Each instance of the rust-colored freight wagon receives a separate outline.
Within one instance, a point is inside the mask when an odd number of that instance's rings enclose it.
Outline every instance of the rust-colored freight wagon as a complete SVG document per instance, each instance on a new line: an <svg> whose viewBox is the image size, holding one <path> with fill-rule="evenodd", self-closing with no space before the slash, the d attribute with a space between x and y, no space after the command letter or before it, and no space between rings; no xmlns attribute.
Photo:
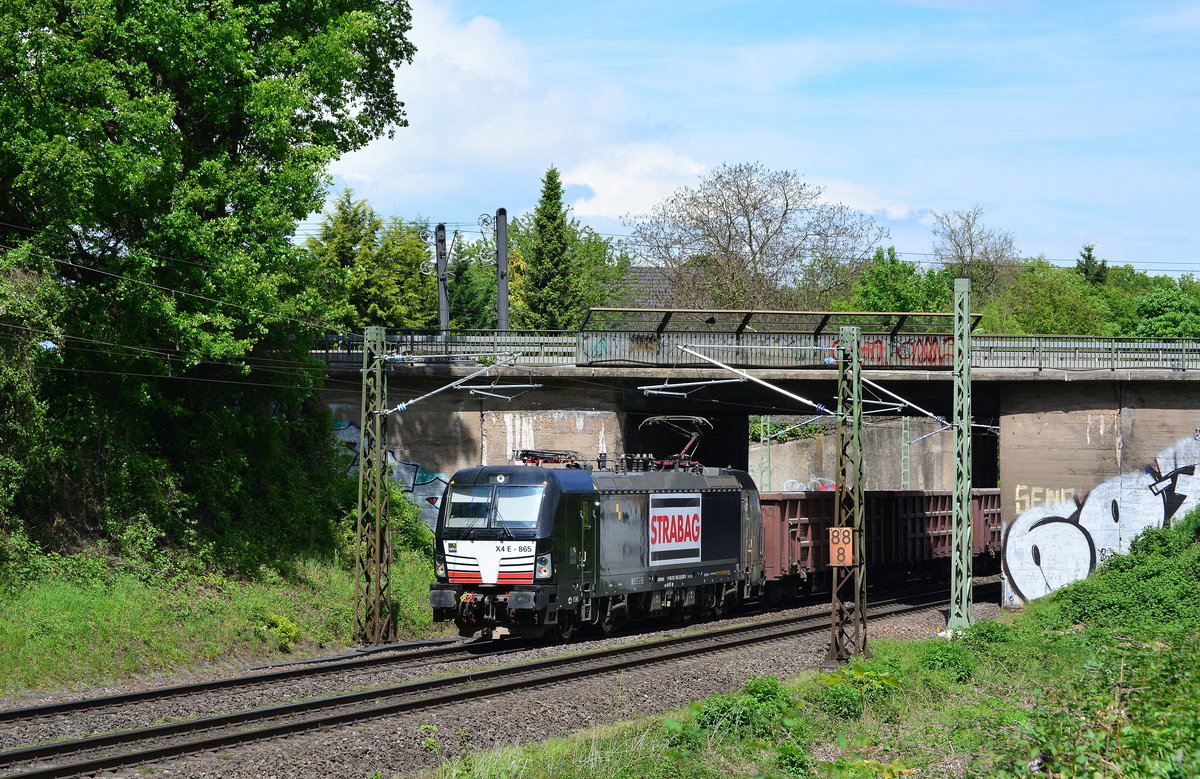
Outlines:
<svg viewBox="0 0 1200 779"><path fill-rule="evenodd" d="M942 560L949 560L952 550L953 493L949 491L867 491L865 495L865 526L868 570L875 576L906 575L926 569L932 574ZM807 583L814 575L828 572L828 530L834 519L836 493L831 491L760 492L764 533L765 571L768 582L780 582L784 592ZM994 566L1000 552L1002 536L999 489L974 489L972 493L973 551L977 561Z"/></svg>

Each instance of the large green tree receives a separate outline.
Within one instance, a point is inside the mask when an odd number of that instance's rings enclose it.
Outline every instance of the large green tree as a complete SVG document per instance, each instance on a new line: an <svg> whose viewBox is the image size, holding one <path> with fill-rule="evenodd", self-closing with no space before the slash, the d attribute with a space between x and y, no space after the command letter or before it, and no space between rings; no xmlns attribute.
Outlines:
<svg viewBox="0 0 1200 779"><path fill-rule="evenodd" d="M901 260L894 247L877 250L871 262L862 271L862 275L853 286L847 307L850 311L936 312L949 310L953 300L953 276L947 269L932 269L922 272L915 264Z"/></svg>
<svg viewBox="0 0 1200 779"><path fill-rule="evenodd" d="M1102 299L1092 294L1087 281L1073 269L1056 267L1041 257L1019 263L1008 270L1021 269L1009 286L994 291L993 298L984 302L983 315L978 328L979 332L1024 334L1058 334L1102 336L1111 334L1110 314Z"/></svg>
<svg viewBox="0 0 1200 779"><path fill-rule="evenodd" d="M552 166L544 176L540 200L532 215L515 219L509 231L510 241L524 262L523 294L513 307L513 323L528 329L573 329L579 326L588 307L602 305L619 297L627 283L629 259L606 239L569 216L569 209L563 201L563 189L558 170Z"/></svg>
<svg viewBox="0 0 1200 779"><path fill-rule="evenodd" d="M1170 288L1153 291L1136 299L1135 306L1139 320L1131 335L1150 338L1200 338L1200 301L1178 288Z"/></svg>
<svg viewBox="0 0 1200 779"><path fill-rule="evenodd" d="M186 545L244 564L320 534L321 491L302 486L330 472L324 425L311 391L321 372L302 363L306 332L325 329L342 314L320 262L291 241L297 221L321 206L328 162L403 123L402 105L394 89L394 68L411 58L409 6L402 0L333 0L310 4L228 0L22 0L0 6L0 248L6 282L0 290L0 320L7 328L1 359L22 359L35 373L36 402L25 413L42 418L46 456L1 488L4 530L68 548L94 537L123 549ZM27 277L57 301L53 314L23 312L12 301ZM58 346L40 357L29 347L46 338Z"/></svg>
<svg viewBox="0 0 1200 779"><path fill-rule="evenodd" d="M331 283L348 302L352 309L336 324L343 331L358 331L367 326L380 326L392 328L421 328L437 326L437 283L435 274L422 271L422 265L434 259L422 234L427 228L426 224L395 217L385 222L364 199L355 201L352 190L346 189L338 196L331 213L325 217L318 235L307 240L306 247L320 262L329 275Z"/></svg>

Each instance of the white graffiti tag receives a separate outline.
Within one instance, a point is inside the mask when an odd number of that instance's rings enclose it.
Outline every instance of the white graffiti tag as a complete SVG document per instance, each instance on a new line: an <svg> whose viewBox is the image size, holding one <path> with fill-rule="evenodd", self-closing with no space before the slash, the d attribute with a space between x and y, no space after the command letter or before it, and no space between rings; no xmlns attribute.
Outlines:
<svg viewBox="0 0 1200 779"><path fill-rule="evenodd" d="M1071 582L1084 578L1102 561L1113 555L1126 553L1133 539L1147 528L1166 526L1174 516L1181 516L1200 503L1200 479L1196 474L1200 458L1200 447L1192 438L1185 438L1163 452L1141 472L1126 473L1098 485L1081 502L1059 501L1033 507L1021 514L1007 529L1003 552L1005 577L1004 606L1016 606L1047 594Z"/></svg>

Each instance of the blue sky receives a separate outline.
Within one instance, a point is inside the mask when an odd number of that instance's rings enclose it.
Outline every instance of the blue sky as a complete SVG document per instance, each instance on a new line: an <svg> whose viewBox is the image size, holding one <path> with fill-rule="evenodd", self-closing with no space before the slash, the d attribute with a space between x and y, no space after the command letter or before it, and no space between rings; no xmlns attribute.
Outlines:
<svg viewBox="0 0 1200 779"><path fill-rule="evenodd" d="M1195 217L1200 191L1200 2L1036 2L1032 0L862 0L714 2L494 2L413 0L415 62L398 70L397 85L411 124L334 164L335 190L348 185L385 215L428 218L473 230L477 215L505 206L511 217L533 208L546 167L558 166L575 216L605 234L624 235L623 217L638 213L722 163L757 161L771 168L796 170L826 190L826 197L872 214L891 234L891 243L909 259L921 260L931 247L931 213L983 207L987 226L1012 233L1021 252L1072 263L1083 243L1095 243L1098 256L1157 274L1200 270L1200 242Z"/></svg>

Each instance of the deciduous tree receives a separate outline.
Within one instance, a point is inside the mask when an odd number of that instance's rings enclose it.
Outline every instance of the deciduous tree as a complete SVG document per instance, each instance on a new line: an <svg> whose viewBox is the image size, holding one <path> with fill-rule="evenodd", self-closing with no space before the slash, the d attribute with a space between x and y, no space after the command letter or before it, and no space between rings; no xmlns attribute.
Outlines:
<svg viewBox="0 0 1200 779"><path fill-rule="evenodd" d="M1200 301L1177 288L1172 288L1154 291L1138 298L1135 302L1136 309L1139 319L1132 335L1150 338L1200 338Z"/></svg>
<svg viewBox="0 0 1200 779"><path fill-rule="evenodd" d="M1108 310L1100 299L1092 294L1086 281L1073 269L1056 267L1041 258L1019 263L1020 272L1012 283L984 304L983 316L978 328L980 332L1026 334L1111 335Z"/></svg>
<svg viewBox="0 0 1200 779"><path fill-rule="evenodd" d="M250 567L320 536L330 513L318 498L330 464L324 422L310 389L322 373L303 364L304 334L330 326L323 318L335 309L319 262L291 241L297 221L321 206L327 162L404 123L393 69L411 58L409 6L402 0L331 0L317 4L227 0L23 0L0 5L0 247L9 269L51 280L62 300L51 321L29 325L20 335L36 343L46 328L60 333L61 350L39 387L51 457L24 475L12 507L44 540L67 544L99 534L117 549L144 549L171 543Z"/></svg>
<svg viewBox="0 0 1200 779"><path fill-rule="evenodd" d="M1012 233L1005 231L998 231L984 226L982 219L984 213L981 206L977 205L967 211L934 212L934 242L933 249L935 257L958 278L971 279L973 293L985 300L995 295L1014 278L1020 270L1018 266L1019 256Z"/></svg>
<svg viewBox="0 0 1200 779"><path fill-rule="evenodd" d="M949 310L953 299L953 278L946 269L933 269L923 272L914 264L900 259L893 246L886 250L878 249L854 286L848 304L850 311L869 311L935 312Z"/></svg>
<svg viewBox="0 0 1200 779"><path fill-rule="evenodd" d="M758 163L724 164L702 179L696 187L683 187L652 208L649 214L626 220L633 233L631 244L646 262L662 269L669 277L680 307L705 307L759 309L782 308L815 308L845 295L888 233L867 216L842 205L824 202L822 188L808 183L795 171L773 171Z"/></svg>

